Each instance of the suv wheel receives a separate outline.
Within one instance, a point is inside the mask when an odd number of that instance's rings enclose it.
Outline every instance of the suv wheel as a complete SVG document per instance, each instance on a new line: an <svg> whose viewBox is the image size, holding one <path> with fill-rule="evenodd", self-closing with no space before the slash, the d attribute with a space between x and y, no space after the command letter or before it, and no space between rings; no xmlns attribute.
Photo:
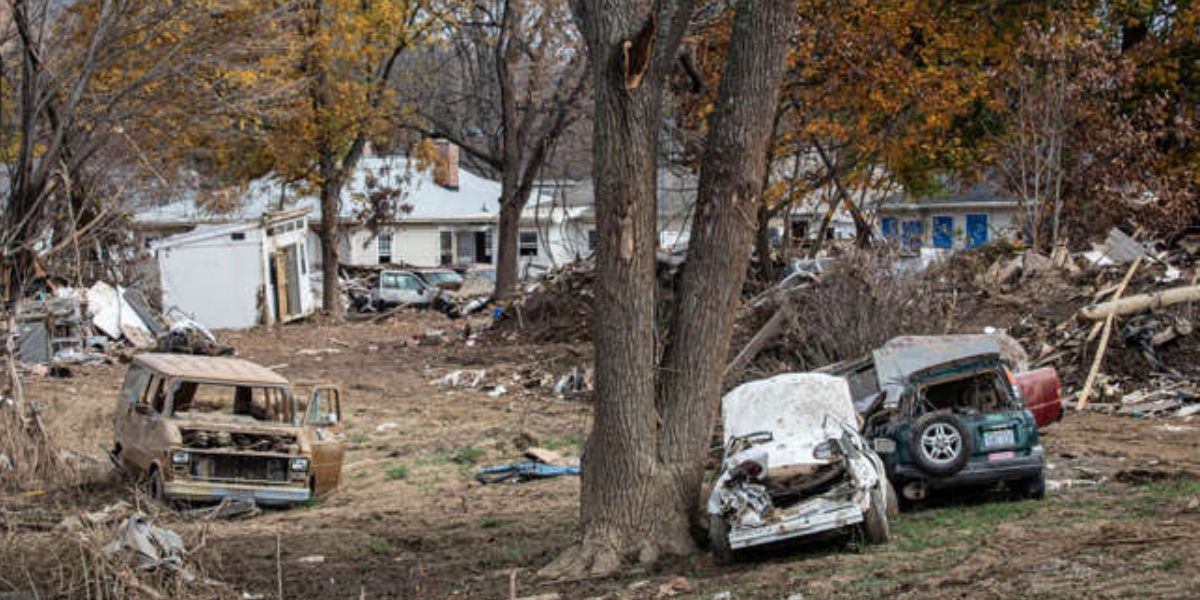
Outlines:
<svg viewBox="0 0 1200 600"><path fill-rule="evenodd" d="M915 421L912 427L910 446L914 460L918 467L931 475L946 476L956 473L965 467L971 453L971 439L965 424L955 415L948 411L936 411L922 416Z"/></svg>

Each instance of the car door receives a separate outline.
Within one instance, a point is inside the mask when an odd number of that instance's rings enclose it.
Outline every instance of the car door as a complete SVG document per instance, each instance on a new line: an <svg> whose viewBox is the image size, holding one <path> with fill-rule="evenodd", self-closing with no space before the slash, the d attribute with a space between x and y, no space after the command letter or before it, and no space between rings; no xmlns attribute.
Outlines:
<svg viewBox="0 0 1200 600"><path fill-rule="evenodd" d="M341 428L342 416L340 390L335 385L323 384L315 387L304 416L304 426L311 431L311 470L314 481L314 492L319 496L327 494L336 488L340 481L342 466L344 461L345 449Z"/></svg>
<svg viewBox="0 0 1200 600"><path fill-rule="evenodd" d="M153 375L128 405L122 420L121 438L122 442L122 455L126 466L140 472L146 472L160 449L155 431L161 417L159 413L165 404L166 386L166 379L160 375Z"/></svg>

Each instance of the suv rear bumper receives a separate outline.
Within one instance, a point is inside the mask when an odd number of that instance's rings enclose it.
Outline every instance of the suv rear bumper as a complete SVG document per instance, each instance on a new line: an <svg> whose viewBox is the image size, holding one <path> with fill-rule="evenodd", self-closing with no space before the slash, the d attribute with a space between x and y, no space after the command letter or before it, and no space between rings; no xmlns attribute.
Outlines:
<svg viewBox="0 0 1200 600"><path fill-rule="evenodd" d="M1044 450L1040 444L1032 448L1029 455L996 461L969 462L963 469L953 475L942 477L929 475L914 465L906 464L896 465L891 478L900 485L914 481L925 482L932 489L961 487L1032 478L1042 474L1044 465Z"/></svg>
<svg viewBox="0 0 1200 600"><path fill-rule="evenodd" d="M164 495L167 499L194 502L218 502L225 499L238 500L251 500L260 505L283 506L307 502L312 497L308 487L276 486L173 480L164 483Z"/></svg>

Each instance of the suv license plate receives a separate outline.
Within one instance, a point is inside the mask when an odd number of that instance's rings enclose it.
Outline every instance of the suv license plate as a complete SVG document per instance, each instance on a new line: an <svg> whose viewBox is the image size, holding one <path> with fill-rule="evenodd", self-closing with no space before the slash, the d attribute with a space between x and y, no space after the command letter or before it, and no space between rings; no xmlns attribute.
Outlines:
<svg viewBox="0 0 1200 600"><path fill-rule="evenodd" d="M1010 446L1014 445L1015 441L1014 431L1011 429L1002 429L1004 430L984 431L984 446L989 448Z"/></svg>

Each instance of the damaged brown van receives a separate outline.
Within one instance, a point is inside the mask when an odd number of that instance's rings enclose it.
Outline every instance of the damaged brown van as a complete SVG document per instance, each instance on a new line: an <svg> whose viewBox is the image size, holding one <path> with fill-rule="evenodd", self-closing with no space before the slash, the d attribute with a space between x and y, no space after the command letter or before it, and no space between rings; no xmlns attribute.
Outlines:
<svg viewBox="0 0 1200 600"><path fill-rule="evenodd" d="M288 505L302 503L337 488L345 451L340 430L342 418L339 389L329 385L316 386L303 413L287 379L272 370L242 359L175 354L148 354L135 356L125 378L114 420L114 461L135 476L145 478L150 496L163 501L214 502L224 500L250 500L263 505Z"/></svg>

